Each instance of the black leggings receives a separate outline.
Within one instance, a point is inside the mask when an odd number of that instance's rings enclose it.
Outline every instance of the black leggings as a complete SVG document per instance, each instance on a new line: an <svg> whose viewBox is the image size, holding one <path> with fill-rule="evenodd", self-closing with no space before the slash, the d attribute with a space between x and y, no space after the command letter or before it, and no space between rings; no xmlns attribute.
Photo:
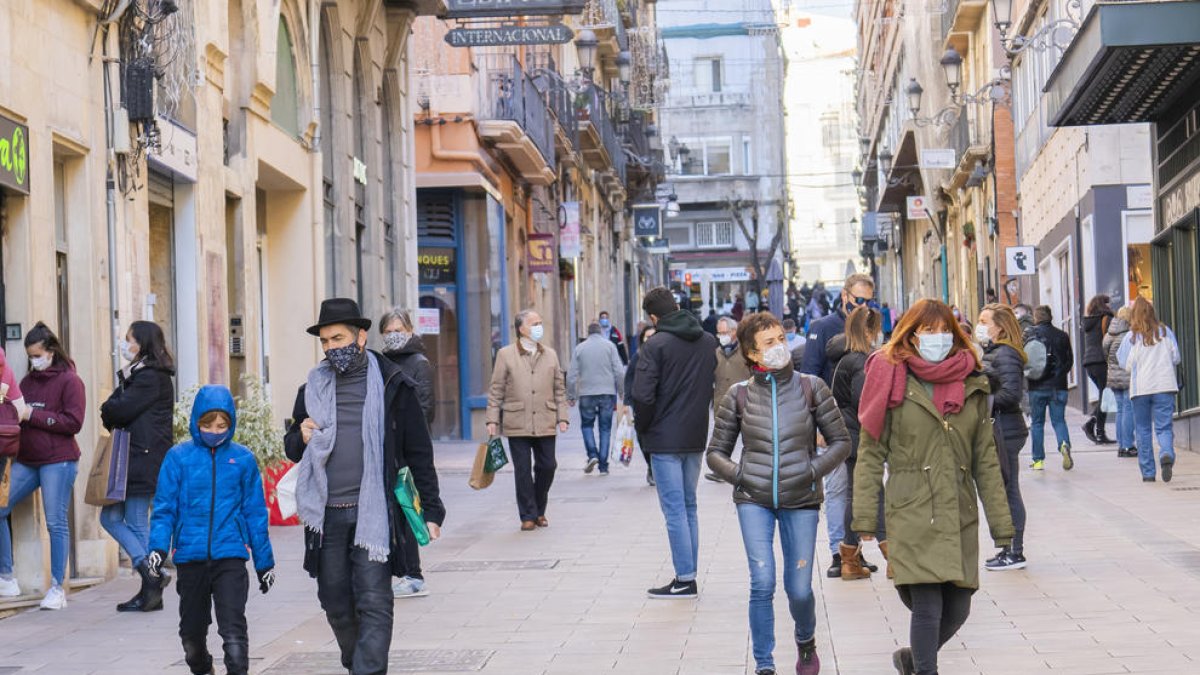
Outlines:
<svg viewBox="0 0 1200 675"><path fill-rule="evenodd" d="M1106 422L1106 414L1102 409L1102 393L1107 385L1107 364L1093 364L1085 366L1085 370L1089 378L1101 392L1101 397L1094 402L1092 414L1096 421L1096 431L1097 435L1103 433L1103 428Z"/></svg>
<svg viewBox="0 0 1200 675"><path fill-rule="evenodd" d="M958 587L950 583L926 583L924 584L898 585L897 590L902 601L912 612L910 627L910 643L917 675L938 675L937 658L939 649L958 632L969 616L971 599L975 590Z"/></svg>

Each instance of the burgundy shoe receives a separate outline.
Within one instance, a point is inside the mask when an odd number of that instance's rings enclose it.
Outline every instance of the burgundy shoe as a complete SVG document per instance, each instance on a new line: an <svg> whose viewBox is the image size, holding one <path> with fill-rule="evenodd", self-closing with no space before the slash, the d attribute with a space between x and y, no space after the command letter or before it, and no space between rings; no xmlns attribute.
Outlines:
<svg viewBox="0 0 1200 675"><path fill-rule="evenodd" d="M815 637L805 642L798 642L799 655L796 666L796 675L819 675L820 671L820 661L816 651Z"/></svg>

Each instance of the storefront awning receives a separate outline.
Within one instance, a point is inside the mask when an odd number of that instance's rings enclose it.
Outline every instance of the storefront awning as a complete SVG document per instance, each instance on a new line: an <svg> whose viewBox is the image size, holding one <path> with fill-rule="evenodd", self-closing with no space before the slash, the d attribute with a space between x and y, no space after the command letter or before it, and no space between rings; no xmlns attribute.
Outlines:
<svg viewBox="0 0 1200 675"><path fill-rule="evenodd" d="M1080 126L1157 121L1184 96L1193 95L1200 80L1200 0L1170 0L1155 2L1123 2L1097 3L1088 14L1074 40L1044 88L1051 126Z"/></svg>

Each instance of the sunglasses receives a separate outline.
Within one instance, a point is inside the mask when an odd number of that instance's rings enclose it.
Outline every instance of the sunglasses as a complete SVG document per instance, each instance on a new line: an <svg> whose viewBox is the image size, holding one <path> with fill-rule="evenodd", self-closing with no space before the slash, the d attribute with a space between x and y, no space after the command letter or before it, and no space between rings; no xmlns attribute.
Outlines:
<svg viewBox="0 0 1200 675"><path fill-rule="evenodd" d="M853 303L857 306L861 306L866 305L871 302L871 298L866 298L850 295L851 299Z"/></svg>

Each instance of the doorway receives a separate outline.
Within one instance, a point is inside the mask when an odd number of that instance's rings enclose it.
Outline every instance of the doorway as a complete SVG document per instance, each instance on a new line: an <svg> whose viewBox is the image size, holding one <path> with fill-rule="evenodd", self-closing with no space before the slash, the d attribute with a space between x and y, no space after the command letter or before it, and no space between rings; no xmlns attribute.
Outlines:
<svg viewBox="0 0 1200 675"><path fill-rule="evenodd" d="M145 300L144 319L158 323L162 330L172 354L178 354L177 323L175 298L176 278L175 249L174 186L171 178L152 171L149 175L149 248L150 294Z"/></svg>
<svg viewBox="0 0 1200 675"><path fill-rule="evenodd" d="M459 345L460 339L458 325L457 288L454 284L453 285L421 286L417 315L414 319L426 349L426 353L434 368L434 386L435 418L431 428L431 436L435 439L445 440L462 437L461 416Z"/></svg>

